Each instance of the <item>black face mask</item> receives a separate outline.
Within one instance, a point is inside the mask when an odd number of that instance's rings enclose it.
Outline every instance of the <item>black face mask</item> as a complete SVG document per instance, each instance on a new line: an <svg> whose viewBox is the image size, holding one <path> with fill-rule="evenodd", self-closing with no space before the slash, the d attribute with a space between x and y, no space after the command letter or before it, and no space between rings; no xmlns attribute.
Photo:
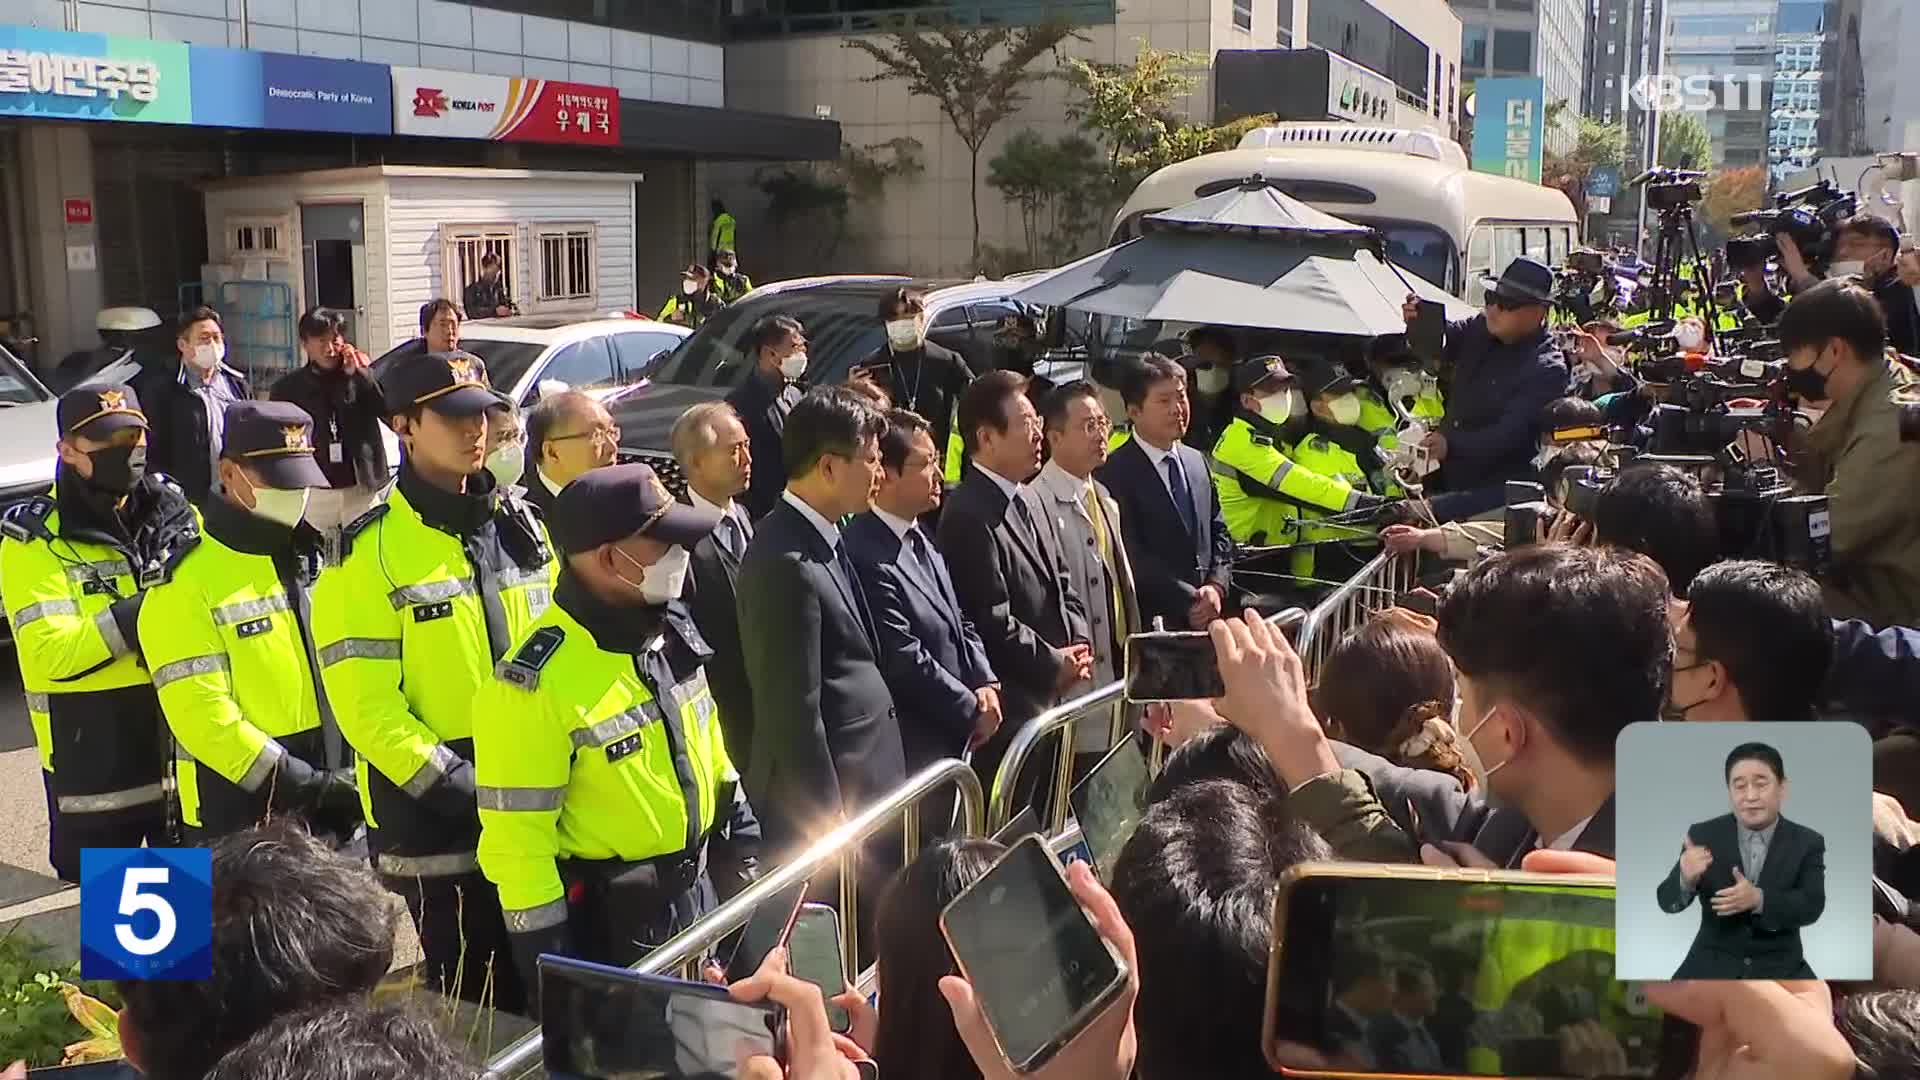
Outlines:
<svg viewBox="0 0 1920 1080"><path fill-rule="evenodd" d="M147 450L145 446L107 447L87 453L92 465L91 485L99 490L122 495L130 493L144 476Z"/></svg>
<svg viewBox="0 0 1920 1080"><path fill-rule="evenodd" d="M1806 368L1789 367L1785 377L1785 387L1803 401L1824 401L1828 399L1827 381L1828 377L1810 365Z"/></svg>

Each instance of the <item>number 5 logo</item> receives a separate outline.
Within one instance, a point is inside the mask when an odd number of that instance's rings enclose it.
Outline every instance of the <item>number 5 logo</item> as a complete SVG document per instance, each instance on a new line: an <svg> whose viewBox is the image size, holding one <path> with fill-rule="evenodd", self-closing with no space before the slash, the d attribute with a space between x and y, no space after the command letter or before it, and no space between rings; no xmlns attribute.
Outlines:
<svg viewBox="0 0 1920 1080"><path fill-rule="evenodd" d="M210 978L211 900L211 852L205 849L84 849L81 858L81 966L84 979L190 980Z"/></svg>

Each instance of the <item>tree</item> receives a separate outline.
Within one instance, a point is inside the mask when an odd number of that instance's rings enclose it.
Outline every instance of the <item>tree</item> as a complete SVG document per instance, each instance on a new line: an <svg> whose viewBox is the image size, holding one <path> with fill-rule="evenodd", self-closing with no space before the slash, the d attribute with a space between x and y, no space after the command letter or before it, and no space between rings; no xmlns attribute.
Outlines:
<svg viewBox="0 0 1920 1080"><path fill-rule="evenodd" d="M1029 69L1039 58L1055 51L1062 41L1077 34L1069 23L1052 20L1034 26L968 28L950 25L925 33L903 30L890 32L885 43L859 38L846 39L842 45L870 55L882 70L862 81L879 82L897 79L906 83L910 94L934 99L969 152L973 258L977 264L980 252L980 152L994 128L1026 103L1025 86L1047 76Z"/></svg>
<svg viewBox="0 0 1920 1080"><path fill-rule="evenodd" d="M1733 232L1731 218L1737 214L1759 209L1766 203L1768 175L1763 165L1721 169L1709 179L1700 207L1699 218L1718 236L1725 237Z"/></svg>
<svg viewBox="0 0 1920 1080"><path fill-rule="evenodd" d="M1024 268L1057 264L1073 254L1079 240L1096 221L1101 203L1093 196L1108 174L1102 166L1099 149L1085 137L1069 134L1051 142L1031 131L1022 131L1009 140L1002 152L988 162L987 184L1004 193L1020 209L1026 246L1023 260L1008 260L1009 252L992 252L995 262L1021 261Z"/></svg>
<svg viewBox="0 0 1920 1080"><path fill-rule="evenodd" d="M1712 139L1705 126L1697 114L1677 111L1661 113L1660 120L1659 164L1665 167L1696 170L1709 168L1712 162Z"/></svg>
<svg viewBox="0 0 1920 1080"><path fill-rule="evenodd" d="M1624 165L1627 135L1622 124L1606 124L1583 115L1575 115L1575 146L1564 156L1547 150L1543 158L1542 184L1562 191L1572 200L1584 235L1586 211L1585 194L1588 179L1595 170L1604 167L1620 168ZM1550 106L1548 112L1557 119L1556 111Z"/></svg>
<svg viewBox="0 0 1920 1080"><path fill-rule="evenodd" d="M875 198L890 179L916 175L923 170L920 141L907 136L868 146L842 145L840 159L831 163L782 167L763 171L755 181L768 200L767 217L785 249L804 248L803 264L815 268L829 261L846 237L850 203Z"/></svg>

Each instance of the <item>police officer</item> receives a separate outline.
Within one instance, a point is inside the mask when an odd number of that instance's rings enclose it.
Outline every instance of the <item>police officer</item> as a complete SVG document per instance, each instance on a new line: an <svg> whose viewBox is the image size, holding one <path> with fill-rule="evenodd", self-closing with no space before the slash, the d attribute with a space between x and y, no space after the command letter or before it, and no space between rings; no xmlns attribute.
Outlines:
<svg viewBox="0 0 1920 1080"><path fill-rule="evenodd" d="M713 656L679 598L688 570L690 548L716 528L721 515L675 501L651 468L637 464L592 470L564 488L550 514L554 541L563 558L552 607L532 625L473 701L482 869L497 888L522 978L532 986L535 958L544 951L626 966L714 906L714 887L707 874L708 840L716 842L716 859L732 868L753 857L760 833L738 785L703 665Z"/></svg>
<svg viewBox="0 0 1920 1080"><path fill-rule="evenodd" d="M488 409L498 404L479 357L456 351L410 358L384 374L382 387L404 450L399 475L383 501L344 530L342 563L321 576L314 597L314 628L326 691L346 740L359 755L358 774L375 866L389 888L406 898L433 981L478 1002L490 980L497 1008L524 1009L524 993L510 955L495 890L479 872L471 735L473 694L549 603L556 565L532 509L499 486L485 466Z"/></svg>
<svg viewBox="0 0 1920 1080"><path fill-rule="evenodd" d="M308 592L319 565L322 535L302 521L311 489L329 487L315 460L308 413L292 403L244 401L227 406L217 491L203 507L203 541L181 561L171 579L148 590L139 618L140 642L174 742L177 798L187 841L203 844L257 823L270 812L295 812L344 839L361 815L343 741L319 685Z"/></svg>
<svg viewBox="0 0 1920 1080"><path fill-rule="evenodd" d="M197 538L195 516L178 484L145 470L147 420L131 387L116 384L69 391L57 404L58 464L53 492L15 505L0 523L0 598L12 630L47 793L50 828L49 860L61 880L78 882L81 848L166 844L163 721L152 683L137 650L141 580L158 580Z"/></svg>

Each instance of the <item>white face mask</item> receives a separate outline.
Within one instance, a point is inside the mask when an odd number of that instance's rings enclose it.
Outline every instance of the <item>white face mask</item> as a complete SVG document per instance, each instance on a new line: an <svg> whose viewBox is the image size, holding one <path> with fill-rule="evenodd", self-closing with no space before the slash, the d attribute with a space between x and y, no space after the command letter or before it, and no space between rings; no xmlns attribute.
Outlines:
<svg viewBox="0 0 1920 1080"><path fill-rule="evenodd" d="M502 444L488 453L484 465L485 469L493 475L498 485L503 488L516 484L524 473L525 462L523 445L517 441Z"/></svg>
<svg viewBox="0 0 1920 1080"><path fill-rule="evenodd" d="M192 362L197 369L204 371L211 369L224 360L226 353L224 341L204 344L196 347L192 356Z"/></svg>
<svg viewBox="0 0 1920 1080"><path fill-rule="evenodd" d="M1455 744L1461 749L1466 764L1480 782L1479 787L1489 807L1501 807L1510 805L1507 801L1496 796L1491 785L1491 778L1509 764L1511 759L1487 767L1472 738L1490 721L1493 710L1488 710L1465 736ZM1455 729L1460 730L1457 723L1460 703L1456 698L1455 709Z"/></svg>
<svg viewBox="0 0 1920 1080"><path fill-rule="evenodd" d="M1293 413L1293 392L1282 392L1269 395L1260 399L1259 406L1259 415L1268 422L1277 426L1284 425Z"/></svg>
<svg viewBox="0 0 1920 1080"><path fill-rule="evenodd" d="M676 544L668 549L661 559L650 565L642 565L624 552L616 548L615 553L632 565L639 566L643 572L638 584L623 575L618 575L623 582L637 589L648 604L660 606L680 597L690 565L689 552Z"/></svg>
<svg viewBox="0 0 1920 1080"><path fill-rule="evenodd" d="M1840 278L1859 275L1865 272L1865 264L1864 260L1833 261L1829 266L1829 278Z"/></svg>
<svg viewBox="0 0 1920 1080"><path fill-rule="evenodd" d="M274 489L255 486L253 490L255 505L251 511L254 515L290 529L302 520L311 490L306 488L288 489Z"/></svg>
<svg viewBox="0 0 1920 1080"><path fill-rule="evenodd" d="M1681 320L1675 329L1676 342L1683 350L1692 351L1700 349L1706 343L1706 336L1704 324L1692 319Z"/></svg>
<svg viewBox="0 0 1920 1080"><path fill-rule="evenodd" d="M1229 373L1219 364L1212 364L1195 370L1195 386L1203 395L1216 396L1226 390L1229 383Z"/></svg>
<svg viewBox="0 0 1920 1080"><path fill-rule="evenodd" d="M919 324L917 318L906 318L885 322L885 329L889 344L895 349L904 351L916 348L921 344Z"/></svg>
<svg viewBox="0 0 1920 1080"><path fill-rule="evenodd" d="M1406 402L1416 398L1422 393L1423 381L1419 373L1405 367L1395 367L1387 370L1382 377L1383 386L1390 399L1399 402Z"/></svg>
<svg viewBox="0 0 1920 1080"><path fill-rule="evenodd" d="M684 295L692 296L699 291L699 286L697 281L683 279L682 287L682 291Z"/></svg>
<svg viewBox="0 0 1920 1080"><path fill-rule="evenodd" d="M1361 413L1361 404L1355 395L1349 393L1333 398L1328 404L1328 411L1333 422L1340 425L1353 425L1359 420Z"/></svg>
<svg viewBox="0 0 1920 1080"><path fill-rule="evenodd" d="M803 350L789 355L780 362L779 369L782 375L789 380L796 380L804 374L807 368L808 356Z"/></svg>

